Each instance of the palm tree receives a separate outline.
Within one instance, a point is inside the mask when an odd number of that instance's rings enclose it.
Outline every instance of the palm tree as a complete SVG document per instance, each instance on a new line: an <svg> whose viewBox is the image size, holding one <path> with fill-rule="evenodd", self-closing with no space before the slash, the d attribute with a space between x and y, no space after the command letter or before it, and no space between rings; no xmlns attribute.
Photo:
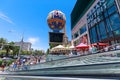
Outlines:
<svg viewBox="0 0 120 80"><path fill-rule="evenodd" d="M40 56L44 55L43 51L41 50L36 50L32 53L34 53L34 55L40 55Z"/></svg>
<svg viewBox="0 0 120 80"><path fill-rule="evenodd" d="M47 49L46 55L50 54L49 53L49 49Z"/></svg>
<svg viewBox="0 0 120 80"><path fill-rule="evenodd" d="M19 51L20 47L21 46L14 46L13 51L13 56L16 56L14 55L18 56Z"/></svg>
<svg viewBox="0 0 120 80"><path fill-rule="evenodd" d="M2 46L7 43L7 40L4 38L0 38L0 48L4 47Z"/></svg>
<svg viewBox="0 0 120 80"><path fill-rule="evenodd" d="M4 49L6 50L6 57L10 56L9 55L10 50L13 50L14 48L14 42L10 42L6 44L5 44L3 48Z"/></svg>

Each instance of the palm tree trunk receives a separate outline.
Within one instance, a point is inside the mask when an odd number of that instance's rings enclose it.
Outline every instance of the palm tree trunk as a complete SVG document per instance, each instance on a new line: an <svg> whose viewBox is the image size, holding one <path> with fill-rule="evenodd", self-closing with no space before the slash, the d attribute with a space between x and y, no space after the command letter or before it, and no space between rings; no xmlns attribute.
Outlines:
<svg viewBox="0 0 120 80"><path fill-rule="evenodd" d="M9 49L7 49L6 52L6 57L10 56L9 55Z"/></svg>

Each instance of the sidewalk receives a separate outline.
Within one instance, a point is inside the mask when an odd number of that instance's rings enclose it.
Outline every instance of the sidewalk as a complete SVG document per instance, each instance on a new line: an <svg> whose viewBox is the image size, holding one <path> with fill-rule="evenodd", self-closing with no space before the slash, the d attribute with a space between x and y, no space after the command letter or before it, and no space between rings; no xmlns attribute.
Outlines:
<svg viewBox="0 0 120 80"><path fill-rule="evenodd" d="M0 75L1 74L4 72L0 71Z"/></svg>
<svg viewBox="0 0 120 80"><path fill-rule="evenodd" d="M0 77L0 80L6 80L6 78L4 77Z"/></svg>
<svg viewBox="0 0 120 80"><path fill-rule="evenodd" d="M4 72L0 71L0 74L7 74L7 72Z"/></svg>

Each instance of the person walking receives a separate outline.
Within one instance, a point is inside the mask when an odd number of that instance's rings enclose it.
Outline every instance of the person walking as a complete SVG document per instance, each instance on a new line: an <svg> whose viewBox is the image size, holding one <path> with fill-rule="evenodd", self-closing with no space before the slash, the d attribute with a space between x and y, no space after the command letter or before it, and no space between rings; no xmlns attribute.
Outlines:
<svg viewBox="0 0 120 80"><path fill-rule="evenodd" d="M14 62L13 67L13 71L15 71L17 67L17 62Z"/></svg>
<svg viewBox="0 0 120 80"><path fill-rule="evenodd" d="M4 71L4 67L5 69L4 61L1 66L2 70L3 73Z"/></svg>

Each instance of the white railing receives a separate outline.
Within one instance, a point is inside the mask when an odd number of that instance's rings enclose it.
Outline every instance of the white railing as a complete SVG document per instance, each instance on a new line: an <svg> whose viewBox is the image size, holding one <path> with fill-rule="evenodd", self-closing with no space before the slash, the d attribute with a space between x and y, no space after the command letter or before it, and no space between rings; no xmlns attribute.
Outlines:
<svg viewBox="0 0 120 80"><path fill-rule="evenodd" d="M30 65L29 67L29 65L25 65L15 69L15 71L18 70L16 71L21 70L28 70L31 69L29 70L36 69L43 69L48 68L63 67L68 66L85 65L98 64L109 63L120 62L120 57L115 56L113 57L114 56L110 57L112 56L107 56L105 57L104 55L112 54L115 55L120 54L120 50L116 50L118 51L105 52L105 53L91 55L85 56L81 56L80 58L80 56L69 58L58 60L51 61L47 62L34 65Z"/></svg>
<svg viewBox="0 0 120 80"><path fill-rule="evenodd" d="M120 62L120 55L119 57L120 53L120 50L117 50L115 49L110 51L99 53L97 53L101 51L100 50L95 53L97 54L92 54L85 56L87 55L79 56L78 56L67 58L56 60L46 62L37 64L35 65L27 65L21 66L16 68L15 70L22 70L37 69L51 68L60 67L70 66L83 65L98 64L109 63ZM109 48L111 47L115 47L120 44L114 44L116 45L108 46Z"/></svg>

